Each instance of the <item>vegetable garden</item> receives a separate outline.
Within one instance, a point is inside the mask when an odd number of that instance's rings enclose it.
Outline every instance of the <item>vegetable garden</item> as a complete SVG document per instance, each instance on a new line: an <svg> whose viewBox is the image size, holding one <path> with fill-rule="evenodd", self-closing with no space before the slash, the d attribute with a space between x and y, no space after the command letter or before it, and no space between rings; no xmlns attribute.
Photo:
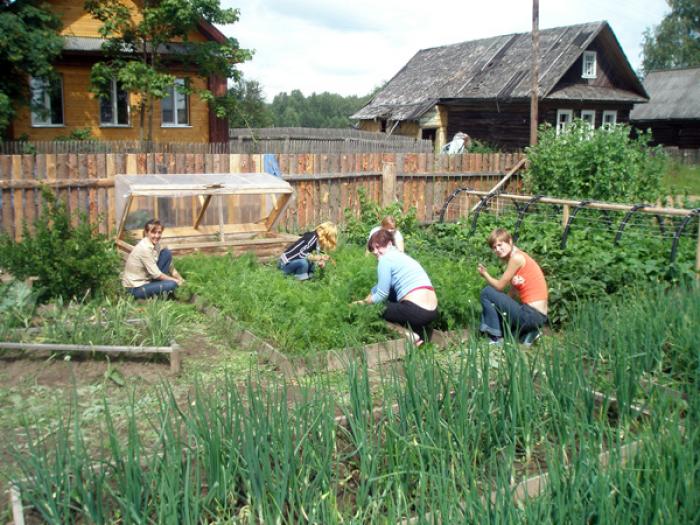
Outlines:
<svg viewBox="0 0 700 525"><path fill-rule="evenodd" d="M181 375L168 377L160 356L120 359L107 355L5 352L0 378L0 429L10 438L0 451L8 496L0 521L56 523L525 523L695 523L700 512L700 390L700 289L697 278L697 213L649 214L584 206L568 210L547 198L511 199L504 195L460 191L445 205L445 222L419 226L414 212L395 204L383 208L359 193L360 210L346 212L339 246L330 263L309 281L299 282L251 256L193 254L178 257L177 266L187 281L172 300L135 301L116 292L108 276L116 270L103 239L91 240L90 228L80 221L73 229L60 206L52 205L25 249L0 239L0 265L44 269L43 277L69 257L73 268L60 273L72 300L53 289L15 281L0 286L0 339L8 343L93 345L181 346L185 356ZM393 214L406 240L407 252L425 266L441 303L436 329L470 335L415 348L406 342L402 360L378 363L365 354L349 353L342 371L306 370L304 375L279 370L262 359L266 347L295 360L396 340L396 334L379 318L379 307L356 307L349 303L364 296L376 279L376 259L364 253L367 232L385 214ZM482 280L476 269L480 262L500 272L484 239L497 226L517 233L517 244L542 264L550 289L550 328L537 345L526 349L507 337L503 347L491 347L477 337ZM70 366L71 385L59 389L11 381L17 363L27 359L43 367ZM99 262L99 292L84 288L87 257ZM98 375L85 374L89 362L101 367ZM84 255L73 255L65 246L85 247ZM589 195L575 195L576 202L599 199Z"/></svg>

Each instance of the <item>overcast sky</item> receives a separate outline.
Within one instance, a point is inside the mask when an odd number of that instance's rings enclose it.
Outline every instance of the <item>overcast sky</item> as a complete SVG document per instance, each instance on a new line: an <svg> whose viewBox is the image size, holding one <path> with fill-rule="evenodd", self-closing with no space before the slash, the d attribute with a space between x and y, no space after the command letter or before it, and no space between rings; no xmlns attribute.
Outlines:
<svg viewBox="0 0 700 525"><path fill-rule="evenodd" d="M532 0L460 0L449 2L441 0L254 0L222 0L223 7L237 7L241 11L239 23L221 27L225 34L237 38L241 46L256 51L253 59L240 67L246 78L259 81L269 102L278 93L300 89L305 96L326 91L343 95L365 95L395 75L418 50L492 36L530 31L532 22ZM603 20L610 24L633 68L639 68L643 30L657 24L669 10L666 0L540 0L540 29Z"/></svg>

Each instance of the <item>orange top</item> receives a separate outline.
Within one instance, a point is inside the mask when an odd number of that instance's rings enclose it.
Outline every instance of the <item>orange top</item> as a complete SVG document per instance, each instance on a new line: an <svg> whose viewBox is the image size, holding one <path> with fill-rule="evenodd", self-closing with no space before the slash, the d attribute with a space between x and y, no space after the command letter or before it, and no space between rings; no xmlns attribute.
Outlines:
<svg viewBox="0 0 700 525"><path fill-rule="evenodd" d="M522 303L529 304L536 301L548 299L548 289L544 275L540 267L528 254L521 250L520 252L524 257L526 262L522 267L517 270L511 281L511 283L518 292Z"/></svg>

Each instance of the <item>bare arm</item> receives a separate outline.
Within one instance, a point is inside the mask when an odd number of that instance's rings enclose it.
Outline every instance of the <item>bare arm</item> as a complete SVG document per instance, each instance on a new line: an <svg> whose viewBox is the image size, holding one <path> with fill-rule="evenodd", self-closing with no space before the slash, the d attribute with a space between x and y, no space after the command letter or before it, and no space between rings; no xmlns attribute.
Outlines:
<svg viewBox="0 0 700 525"><path fill-rule="evenodd" d="M494 288L499 291L503 291L509 283L519 268L523 266L525 262L524 257L520 254L515 254L509 258L507 266L500 278L497 279L491 276L483 264L478 264L478 271L483 278Z"/></svg>

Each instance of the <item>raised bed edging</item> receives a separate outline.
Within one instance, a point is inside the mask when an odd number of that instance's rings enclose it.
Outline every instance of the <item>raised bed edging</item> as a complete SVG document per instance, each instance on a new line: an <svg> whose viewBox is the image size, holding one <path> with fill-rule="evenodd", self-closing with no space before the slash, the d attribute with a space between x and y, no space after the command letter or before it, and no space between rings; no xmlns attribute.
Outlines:
<svg viewBox="0 0 700 525"><path fill-rule="evenodd" d="M168 354L170 361L170 370L173 375L179 375L181 371L182 359L182 354L180 346L174 340L170 346L164 347L140 346L92 345L63 344L41 343L26 343L0 342L0 350L44 351L61 352L87 352L131 354Z"/></svg>

